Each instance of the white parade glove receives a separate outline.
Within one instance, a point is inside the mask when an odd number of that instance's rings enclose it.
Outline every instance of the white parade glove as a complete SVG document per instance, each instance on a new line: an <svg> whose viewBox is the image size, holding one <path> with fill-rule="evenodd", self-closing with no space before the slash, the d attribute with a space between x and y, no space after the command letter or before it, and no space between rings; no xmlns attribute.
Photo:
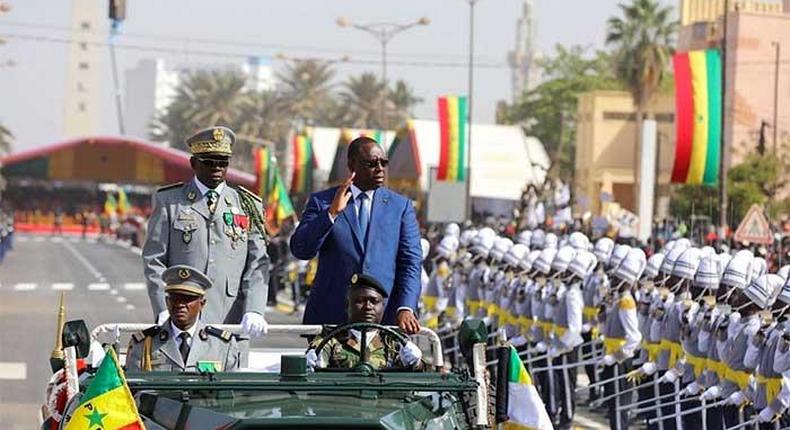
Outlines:
<svg viewBox="0 0 790 430"><path fill-rule="evenodd" d="M268 334L268 325L264 318L261 314L254 312L246 312L243 317L241 324L243 333L256 337L262 335Z"/></svg>
<svg viewBox="0 0 790 430"><path fill-rule="evenodd" d="M701 388L699 384L695 381L696 382L693 382L684 389L684 394L694 396L698 394L701 390Z"/></svg>
<svg viewBox="0 0 790 430"><path fill-rule="evenodd" d="M773 420L776 414L776 412L769 406L766 407L760 411L758 418L757 418L760 423L765 423L769 422Z"/></svg>
<svg viewBox="0 0 790 430"><path fill-rule="evenodd" d="M538 353L542 353L546 351L547 350L547 346L545 342L541 341L536 345L535 350L535 352Z"/></svg>
<svg viewBox="0 0 790 430"><path fill-rule="evenodd" d="M657 368L656 364L653 362L646 362L640 367L640 371L646 375L649 376L653 375L656 372Z"/></svg>
<svg viewBox="0 0 790 430"><path fill-rule="evenodd" d="M161 326L169 317L169 313L168 310L163 310L165 311L160 312L157 317L156 324Z"/></svg>
<svg viewBox="0 0 790 430"><path fill-rule="evenodd" d="M317 355L314 349L310 349L305 353L306 365L308 369L313 370L317 367L318 359Z"/></svg>
<svg viewBox="0 0 790 430"><path fill-rule="evenodd" d="M659 380L659 383L674 383L677 379L678 375L676 370L674 369L668 369L664 374Z"/></svg>
<svg viewBox="0 0 790 430"><path fill-rule="evenodd" d="M582 326L582 333L586 333L590 331L592 327L591 326L589 323L584 323Z"/></svg>
<svg viewBox="0 0 790 430"><path fill-rule="evenodd" d="M409 340L405 345L400 348L399 355L399 359L403 364L411 366L415 365L422 357L422 352L418 346Z"/></svg>
<svg viewBox="0 0 790 430"><path fill-rule="evenodd" d="M615 360L613 356L609 354L608 354L599 360L597 364L600 366L611 366L615 364Z"/></svg>
<svg viewBox="0 0 790 430"><path fill-rule="evenodd" d="M511 344L516 347L519 347L527 343L527 341L522 335L518 335L510 340Z"/></svg>
<svg viewBox="0 0 790 430"><path fill-rule="evenodd" d="M105 351L101 344L97 340L92 340L90 344L87 360L93 368L98 368L105 356Z"/></svg>
<svg viewBox="0 0 790 430"><path fill-rule="evenodd" d="M701 399L707 401L713 400L719 397L720 397L720 389L718 386L714 386L708 389L702 394Z"/></svg>
<svg viewBox="0 0 790 430"><path fill-rule="evenodd" d="M746 399L744 395L739 391L737 391L729 396L725 403L727 405L741 405Z"/></svg>

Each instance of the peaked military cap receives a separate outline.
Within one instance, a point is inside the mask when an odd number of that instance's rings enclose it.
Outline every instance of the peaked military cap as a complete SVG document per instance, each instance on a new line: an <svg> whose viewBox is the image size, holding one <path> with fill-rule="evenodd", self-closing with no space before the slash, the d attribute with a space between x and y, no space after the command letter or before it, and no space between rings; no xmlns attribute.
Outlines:
<svg viewBox="0 0 790 430"><path fill-rule="evenodd" d="M193 155L217 155L232 156L232 147L235 142L235 135L231 129L221 126L208 127L197 132L185 141Z"/></svg>
<svg viewBox="0 0 790 430"><path fill-rule="evenodd" d="M385 298L387 298L388 294L384 287L377 279L372 276L360 273L355 273L351 278L349 287L349 292L359 288L369 288L375 290L379 293Z"/></svg>
<svg viewBox="0 0 790 430"><path fill-rule="evenodd" d="M165 284L165 293L176 293L194 296L204 296L206 290L212 287L211 281L207 276L197 269L187 265L175 265L168 268L163 272L162 277Z"/></svg>

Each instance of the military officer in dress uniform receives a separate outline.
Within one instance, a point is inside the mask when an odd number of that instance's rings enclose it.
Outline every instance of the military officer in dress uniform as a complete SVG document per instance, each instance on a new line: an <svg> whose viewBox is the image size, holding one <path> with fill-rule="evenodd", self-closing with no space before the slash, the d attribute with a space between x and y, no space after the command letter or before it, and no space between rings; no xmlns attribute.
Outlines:
<svg viewBox="0 0 790 430"><path fill-rule="evenodd" d="M200 320L200 313L206 303L206 292L212 288L212 281L198 270L187 265L175 265L162 272L162 278L165 283L166 302L170 317L161 325L156 325L132 335L126 360L126 370L131 371L194 371L198 369L198 362L213 362L215 369L219 371L230 371L239 367L243 361L234 335L229 332L206 325Z"/></svg>
<svg viewBox="0 0 790 430"><path fill-rule="evenodd" d="M213 288L207 291L202 320L209 323L242 324L244 332L253 335L265 334L267 326L263 316L267 300L269 258L267 254L261 199L242 187L231 187L224 181L235 137L230 129L223 127L211 127L200 131L186 141L192 154L190 162L196 176L185 183L172 184L159 189L152 197L152 213L148 224L147 237L142 254L150 301L158 323L167 318L162 273L168 267L179 264L185 264L199 269L212 280Z"/></svg>
<svg viewBox="0 0 790 430"><path fill-rule="evenodd" d="M347 291L346 300L349 323L362 322L381 324L384 308L384 301L387 297L387 292L381 283L372 276L364 274L354 274ZM352 368L360 363L363 331L352 329L328 340L326 345L317 354L315 350L322 341L320 336L313 339L305 355L308 367ZM422 370L425 366L422 360L422 351L409 340L404 347L391 336L382 335L375 330L368 330L364 333L368 355L368 361L374 368L401 367L413 370Z"/></svg>

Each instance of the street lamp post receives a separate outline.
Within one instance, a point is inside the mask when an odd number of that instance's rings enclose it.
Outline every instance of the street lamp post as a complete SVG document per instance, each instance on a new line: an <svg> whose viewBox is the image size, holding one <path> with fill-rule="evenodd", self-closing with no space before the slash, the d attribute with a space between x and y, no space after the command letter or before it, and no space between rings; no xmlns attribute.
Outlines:
<svg viewBox="0 0 790 430"><path fill-rule="evenodd" d="M775 157L777 153L778 143L778 104L779 82L780 58L780 50L781 46L779 41L774 41L770 44L775 48L775 69L774 84L773 129L773 152Z"/></svg>
<svg viewBox="0 0 790 430"><path fill-rule="evenodd" d="M390 23L385 22L381 23L357 24L344 17L341 17L336 20L337 25L341 27L351 27L365 32L374 36L380 42L382 51L382 70L381 75L384 88L384 94L381 98L379 115L382 128L388 129L386 110L386 94L388 90L387 77L387 44L391 41L394 36L406 30L419 25L430 25L430 19L426 17L422 17L416 21L406 24Z"/></svg>

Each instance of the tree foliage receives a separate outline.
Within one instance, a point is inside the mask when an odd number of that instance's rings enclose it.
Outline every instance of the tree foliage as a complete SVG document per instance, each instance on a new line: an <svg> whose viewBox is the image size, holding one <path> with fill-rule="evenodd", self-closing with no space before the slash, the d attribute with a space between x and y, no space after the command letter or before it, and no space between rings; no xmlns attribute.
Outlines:
<svg viewBox="0 0 790 430"><path fill-rule="evenodd" d="M14 137L10 130L1 124L0 125L0 155L2 155L10 153L13 146L13 141Z"/></svg>
<svg viewBox="0 0 790 430"><path fill-rule="evenodd" d="M579 95L591 90L622 89L623 85L614 74L614 69L611 56L603 51L597 51L590 55L580 46L565 47L557 44L554 56L543 59L539 64L543 72L544 80L533 89L526 91L514 104L505 106L503 116L506 123L522 125L528 135L534 136L541 140L559 171L559 176L564 180L569 181L573 171L576 123L575 119Z"/></svg>

